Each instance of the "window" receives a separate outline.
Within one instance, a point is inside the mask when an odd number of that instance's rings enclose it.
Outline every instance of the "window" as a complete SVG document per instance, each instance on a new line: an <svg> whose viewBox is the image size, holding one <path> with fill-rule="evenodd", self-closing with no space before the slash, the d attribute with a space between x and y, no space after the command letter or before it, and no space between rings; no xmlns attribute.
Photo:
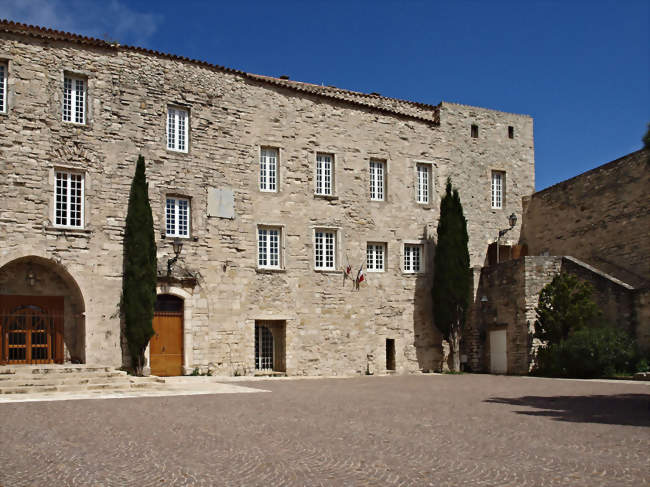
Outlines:
<svg viewBox="0 0 650 487"><path fill-rule="evenodd" d="M370 200L383 201L384 199L385 163L381 161L371 160L369 169L370 171Z"/></svg>
<svg viewBox="0 0 650 487"><path fill-rule="evenodd" d="M55 197L54 220L56 226L79 228L83 228L84 216L84 178L83 174L70 172L56 171L55 176Z"/></svg>
<svg viewBox="0 0 650 487"><path fill-rule="evenodd" d="M189 237L189 232L190 202L187 198L171 197L167 197L166 202L166 213L165 217L166 225L166 236L175 237Z"/></svg>
<svg viewBox="0 0 650 487"><path fill-rule="evenodd" d="M316 195L333 195L333 174L334 156L331 154L318 153L316 163Z"/></svg>
<svg viewBox="0 0 650 487"><path fill-rule="evenodd" d="M417 203L429 203L430 198L429 193L430 182L431 180L430 174L431 170L431 166L427 164L417 164Z"/></svg>
<svg viewBox="0 0 650 487"><path fill-rule="evenodd" d="M272 148L262 148L260 152L260 191L274 192L277 190L278 154L278 149Z"/></svg>
<svg viewBox="0 0 650 487"><path fill-rule="evenodd" d="M367 252L366 269L370 272L383 272L385 269L385 253L386 245L383 243L367 243Z"/></svg>
<svg viewBox="0 0 650 487"><path fill-rule="evenodd" d="M0 63L0 113L6 113L7 109L7 77L8 79L7 73L8 71L6 63Z"/></svg>
<svg viewBox="0 0 650 487"><path fill-rule="evenodd" d="M258 227L258 268L273 268L277 269L281 268L281 256L280 252L281 234L281 229L278 227Z"/></svg>
<svg viewBox="0 0 650 487"><path fill-rule="evenodd" d="M423 268L422 258L423 251L422 253L423 246L420 244L405 244L404 247L404 269L403 269L405 273L417 273L422 272Z"/></svg>
<svg viewBox="0 0 650 487"><path fill-rule="evenodd" d="M512 126L508 126L508 137L511 139L515 138L514 137L514 127Z"/></svg>
<svg viewBox="0 0 650 487"><path fill-rule="evenodd" d="M472 124L471 127L471 137L474 138L478 138L479 134L479 129L478 125L474 124Z"/></svg>
<svg viewBox="0 0 650 487"><path fill-rule="evenodd" d="M63 121L80 124L85 124L86 100L86 79L65 75L64 78L63 116Z"/></svg>
<svg viewBox="0 0 650 487"><path fill-rule="evenodd" d="M168 107L167 132L167 148L174 151L187 152L188 130L188 111L183 109Z"/></svg>
<svg viewBox="0 0 650 487"><path fill-rule="evenodd" d="M336 265L336 231L332 230L325 230L317 229L315 232L315 269L320 270L334 270Z"/></svg>
<svg viewBox="0 0 650 487"><path fill-rule="evenodd" d="M492 171L491 194L491 207L494 209L503 209L504 193L504 185L505 173L500 171Z"/></svg>

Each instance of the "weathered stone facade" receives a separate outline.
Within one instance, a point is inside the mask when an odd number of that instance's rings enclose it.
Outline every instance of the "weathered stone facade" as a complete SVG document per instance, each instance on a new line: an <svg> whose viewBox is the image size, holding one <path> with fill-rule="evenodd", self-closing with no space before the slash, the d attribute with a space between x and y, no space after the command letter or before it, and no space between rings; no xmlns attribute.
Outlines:
<svg viewBox="0 0 650 487"><path fill-rule="evenodd" d="M166 195L180 195L190 200L191 236L185 241L174 276L191 275L196 279L162 279L158 290L184 298L184 371L197 367L223 374L254 372L254 331L256 319L284 323L286 373L291 375L352 374L385 370L386 338L394 339L397 372L437 369L440 365L440 337L433 326L430 299L434 238L442 189L448 176L459 189L468 221L472 265L483 265L487 247L512 211L521 217L521 200L534 190L533 126L531 117L448 103L430 106L249 74L166 55L4 22L0 31L0 59L6 63L8 75L8 110L0 116L0 271L20 280L24 278L8 271L15 260L31 256L46 260L74 279L85 304L84 358L87 363L121 365L122 359L119 311L122 265L122 241L129 189L139 153L145 156L160 262L172 255L170 238L163 238ZM53 224L54 174L57 169L83 172L85 221L82 229L60 229ZM87 80L86 124L62 122L63 73L72 73ZM281 227L282 269L271 271L257 268L257 229L260 224ZM348 260L355 271L365 262L367 241L386 243L386 272L366 273L366 280L356 292L342 274ZM189 152L166 150L166 115L169 106L179 106L189 111ZM336 229L336 271L314 270L314 229ZM259 152L263 146L279 150L278 192L259 191ZM334 155L334 194L327 198L314 195L315 154L321 152ZM233 189L234 219L207 215L208 188ZM369 200L369 159L386 162L385 201ZM425 273L403 273L404 242L420 242L424 245ZM416 203L416 166L420 162L432 168L430 204ZM490 179L492 170L506 172L504 208L492 210ZM479 125L479 138L470 137L470 124ZM514 138L508 138L508 125L514 128ZM518 227L509 234L516 242Z"/></svg>

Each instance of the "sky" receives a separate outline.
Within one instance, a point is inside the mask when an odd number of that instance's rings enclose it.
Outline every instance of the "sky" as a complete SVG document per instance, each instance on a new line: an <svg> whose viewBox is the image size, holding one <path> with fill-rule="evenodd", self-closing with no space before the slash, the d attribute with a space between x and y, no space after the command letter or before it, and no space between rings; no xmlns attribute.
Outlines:
<svg viewBox="0 0 650 487"><path fill-rule="evenodd" d="M447 101L531 115L535 124L536 185L537 191L641 148L650 117L650 0L517 0L396 1L392 0L263 1L133 0L0 0L0 17L185 56L254 73L274 76L287 75L292 79L432 104Z"/></svg>

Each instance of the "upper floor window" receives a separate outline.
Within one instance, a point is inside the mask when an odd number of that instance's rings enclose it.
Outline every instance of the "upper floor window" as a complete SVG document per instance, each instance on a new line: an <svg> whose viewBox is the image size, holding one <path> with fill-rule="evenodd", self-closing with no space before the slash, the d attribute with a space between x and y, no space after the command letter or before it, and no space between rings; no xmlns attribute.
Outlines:
<svg viewBox="0 0 650 487"><path fill-rule="evenodd" d="M281 254L280 250L281 238L281 228L277 227L258 227L258 268L281 268Z"/></svg>
<svg viewBox="0 0 650 487"><path fill-rule="evenodd" d="M514 137L514 127L512 126L508 126L508 137L511 139L515 138Z"/></svg>
<svg viewBox="0 0 650 487"><path fill-rule="evenodd" d="M471 127L471 137L474 138L478 138L479 134L479 129L478 125L474 124L472 124Z"/></svg>
<svg viewBox="0 0 650 487"><path fill-rule="evenodd" d="M419 244L404 244L404 265L403 269L405 273L418 273L423 271L423 245Z"/></svg>
<svg viewBox="0 0 650 487"><path fill-rule="evenodd" d="M260 155L260 191L276 192L277 190L278 156L279 150L275 148L261 148Z"/></svg>
<svg viewBox="0 0 650 487"><path fill-rule="evenodd" d="M371 160L369 165L370 177L370 199L377 201L384 201L385 165L384 161Z"/></svg>
<svg viewBox="0 0 650 487"><path fill-rule="evenodd" d="M84 224L84 175L80 173L59 171L55 172L55 192L54 221L56 226L79 228L83 228Z"/></svg>
<svg viewBox="0 0 650 487"><path fill-rule="evenodd" d="M334 157L332 154L318 153L316 160L316 195L333 195L333 187L334 181L333 177L334 169Z"/></svg>
<svg viewBox="0 0 650 487"><path fill-rule="evenodd" d="M315 232L315 245L314 249L315 261L315 269L320 270L334 270L336 267L336 230L331 230L317 229Z"/></svg>
<svg viewBox="0 0 650 487"><path fill-rule="evenodd" d="M87 84L86 80L82 78L65 75L64 80L63 113L63 121L81 124L86 124L86 94Z"/></svg>
<svg viewBox="0 0 650 487"><path fill-rule="evenodd" d="M492 171L491 182L491 207L494 209L502 209L503 207L505 187L504 188L505 178L505 173L501 171Z"/></svg>
<svg viewBox="0 0 650 487"><path fill-rule="evenodd" d="M383 272L385 269L385 254L386 244L382 243L367 243L367 254L366 267L369 272Z"/></svg>
<svg viewBox="0 0 650 487"><path fill-rule="evenodd" d="M190 203L189 199L177 197L166 197L165 230L166 236L175 237L189 237L190 207Z"/></svg>
<svg viewBox="0 0 650 487"><path fill-rule="evenodd" d="M174 151L187 152L188 138L188 124L189 114L187 110L169 107L168 109L167 128L167 148Z"/></svg>
<svg viewBox="0 0 650 487"><path fill-rule="evenodd" d="M417 164L417 203L429 203L430 199L431 166L430 164Z"/></svg>
<svg viewBox="0 0 650 487"><path fill-rule="evenodd" d="M6 113L7 109L7 82L8 74L7 63L0 63L0 113Z"/></svg>

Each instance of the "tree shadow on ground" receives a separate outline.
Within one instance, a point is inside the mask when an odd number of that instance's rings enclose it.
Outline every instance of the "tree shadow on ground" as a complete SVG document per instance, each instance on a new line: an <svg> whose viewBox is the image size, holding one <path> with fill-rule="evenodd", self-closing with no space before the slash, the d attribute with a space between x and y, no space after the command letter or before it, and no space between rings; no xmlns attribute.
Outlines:
<svg viewBox="0 0 650 487"><path fill-rule="evenodd" d="M524 410L516 410L516 414L545 417L558 421L625 425L650 427L650 394L618 394L616 395L562 396L524 396L516 398L490 398L484 402L521 406L538 409L538 411Z"/></svg>

